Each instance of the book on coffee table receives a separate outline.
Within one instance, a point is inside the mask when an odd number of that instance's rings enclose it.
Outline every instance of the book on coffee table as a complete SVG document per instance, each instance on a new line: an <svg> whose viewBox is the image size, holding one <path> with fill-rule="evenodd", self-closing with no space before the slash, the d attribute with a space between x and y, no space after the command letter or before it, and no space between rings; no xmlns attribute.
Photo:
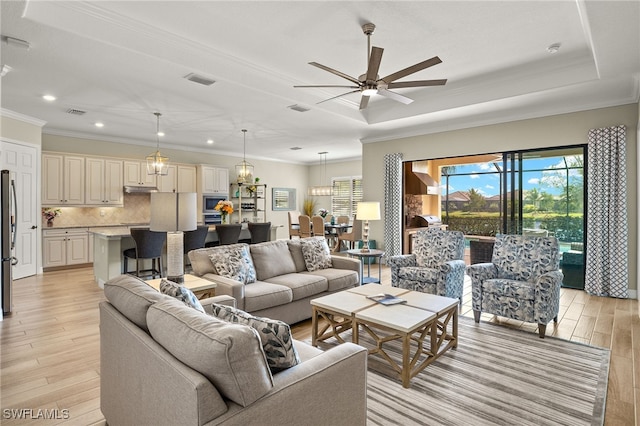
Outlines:
<svg viewBox="0 0 640 426"><path fill-rule="evenodd" d="M391 294L383 293L367 296L367 298L375 301L381 304L386 305L392 305L406 303L406 300L398 297Z"/></svg>

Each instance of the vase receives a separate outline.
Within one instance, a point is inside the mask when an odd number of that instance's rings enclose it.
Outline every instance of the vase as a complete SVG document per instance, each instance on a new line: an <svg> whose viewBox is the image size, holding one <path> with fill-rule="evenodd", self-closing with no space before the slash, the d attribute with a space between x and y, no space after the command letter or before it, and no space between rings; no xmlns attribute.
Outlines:
<svg viewBox="0 0 640 426"><path fill-rule="evenodd" d="M47 227L53 227L53 220L48 220L47 223Z"/></svg>
<svg viewBox="0 0 640 426"><path fill-rule="evenodd" d="M226 224L228 223L227 220L227 215L224 215L223 213L221 221L222 224Z"/></svg>

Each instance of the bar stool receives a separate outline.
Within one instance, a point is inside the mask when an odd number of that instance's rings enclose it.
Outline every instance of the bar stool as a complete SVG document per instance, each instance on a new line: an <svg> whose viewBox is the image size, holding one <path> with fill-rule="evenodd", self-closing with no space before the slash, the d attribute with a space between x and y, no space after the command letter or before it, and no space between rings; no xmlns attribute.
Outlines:
<svg viewBox="0 0 640 426"><path fill-rule="evenodd" d="M220 225L215 225L215 229L218 236L219 245L226 245L238 243L241 230L242 226L241 224L218 224ZM209 246L210 242L206 245Z"/></svg>
<svg viewBox="0 0 640 426"><path fill-rule="evenodd" d="M184 246L185 273L189 267L190 269L190 263L189 259L187 255L189 251L205 247L205 242L209 229L209 225L199 225L196 230L184 232L183 242Z"/></svg>
<svg viewBox="0 0 640 426"><path fill-rule="evenodd" d="M136 270L134 275L141 277L151 276L153 279L158 275L161 279L163 276L162 269L162 253L166 238L166 232L156 232L152 231L148 228L132 228L130 232L135 244L135 248L131 248L123 251L124 267L124 273L128 275L128 259L136 259ZM151 259L152 263L151 269L140 269L140 261L144 259Z"/></svg>
<svg viewBox="0 0 640 426"><path fill-rule="evenodd" d="M248 228L250 232L251 236L251 243L254 244L269 241L270 239L271 226L271 222L261 223L253 223L248 223Z"/></svg>

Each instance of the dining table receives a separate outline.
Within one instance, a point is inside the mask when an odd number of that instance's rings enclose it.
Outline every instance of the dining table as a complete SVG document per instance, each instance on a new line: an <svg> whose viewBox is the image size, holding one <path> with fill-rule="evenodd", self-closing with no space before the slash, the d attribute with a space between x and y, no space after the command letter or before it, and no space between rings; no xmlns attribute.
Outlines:
<svg viewBox="0 0 640 426"><path fill-rule="evenodd" d="M331 244L333 252L339 252L341 247L340 248L341 242L339 236L353 226L347 223L337 224L325 223L324 228L329 234L328 239L332 240L332 244Z"/></svg>

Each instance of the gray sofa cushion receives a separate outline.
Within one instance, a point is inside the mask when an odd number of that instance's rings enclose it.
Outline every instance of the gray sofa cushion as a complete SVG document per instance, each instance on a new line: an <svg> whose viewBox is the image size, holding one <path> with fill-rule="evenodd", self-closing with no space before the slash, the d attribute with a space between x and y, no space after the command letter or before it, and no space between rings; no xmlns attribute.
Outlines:
<svg viewBox="0 0 640 426"><path fill-rule="evenodd" d="M248 312L252 312L267 308L286 304L292 302L293 298L293 293L290 287L258 281L257 282L244 286L244 310Z"/></svg>
<svg viewBox="0 0 640 426"><path fill-rule="evenodd" d="M252 244L250 247L251 256L256 269L257 279L261 281L265 281L273 277L296 272L296 266L289 250L288 243L284 240L279 240L256 244Z"/></svg>
<svg viewBox="0 0 640 426"><path fill-rule="evenodd" d="M328 290L328 283L326 278L319 275L313 275L306 273L294 273L284 275L276 276L267 280L267 282L288 287L293 291L293 300L298 300L306 297L315 295Z"/></svg>
<svg viewBox="0 0 640 426"><path fill-rule="evenodd" d="M300 363L300 359L294 346L290 326L282 321L266 318L257 317L238 309L231 307L222 305L214 304L212 314L214 316L228 322L248 325L254 328L259 334L269 367L272 373L276 373L280 371L296 365Z"/></svg>
<svg viewBox="0 0 640 426"><path fill-rule="evenodd" d="M104 292L107 299L118 311L139 327L147 332L149 332L146 318L149 307L157 301L167 300L168 296L162 294L138 278L130 275L120 275L104 283Z"/></svg>
<svg viewBox="0 0 640 426"><path fill-rule="evenodd" d="M328 291L332 292L335 291L353 287L359 285L359 280L358 273L351 270L330 268L307 272L300 274L301 275L319 276L325 278L328 282Z"/></svg>
<svg viewBox="0 0 640 426"><path fill-rule="evenodd" d="M295 265L295 272L302 272L307 270L302 249L301 239L293 239L287 241L288 247Z"/></svg>
<svg viewBox="0 0 640 426"><path fill-rule="evenodd" d="M269 370L258 334L253 328L245 325L231 324L194 310L174 298L151 305L146 316L151 336L174 356L183 363L207 377L225 397L244 407L254 402L270 391L273 386L273 379Z"/></svg>

